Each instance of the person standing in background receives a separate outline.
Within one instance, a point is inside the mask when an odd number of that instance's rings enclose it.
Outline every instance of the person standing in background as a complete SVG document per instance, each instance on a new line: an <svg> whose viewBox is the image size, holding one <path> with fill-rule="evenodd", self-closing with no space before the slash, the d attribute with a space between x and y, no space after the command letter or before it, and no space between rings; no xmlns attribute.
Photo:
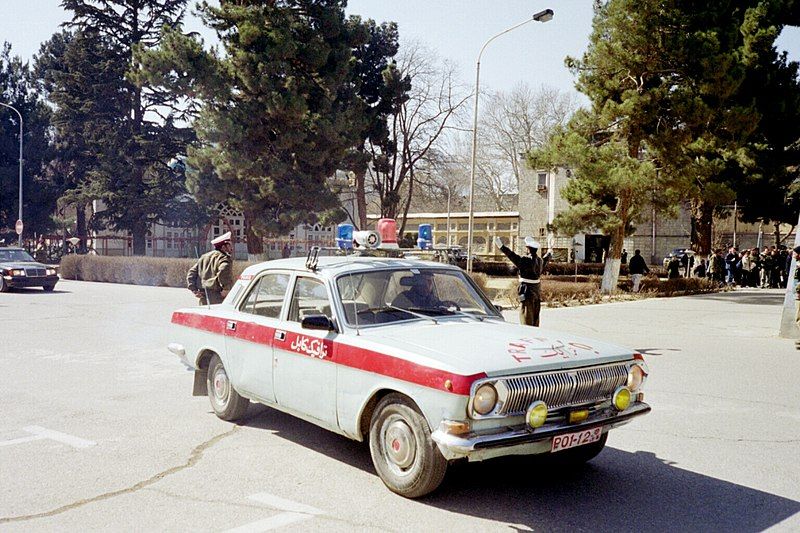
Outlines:
<svg viewBox="0 0 800 533"><path fill-rule="evenodd" d="M636 249L633 256L630 261L629 271L633 284L633 292L638 294L640 287L640 283L642 278L645 273L649 273L649 269L644 259L641 255L640 249Z"/></svg>
<svg viewBox="0 0 800 533"><path fill-rule="evenodd" d="M215 249L202 255L187 274L187 288L198 297L200 305L217 304L222 302L226 293L232 288L233 284L232 254L233 248L230 231L210 241Z"/></svg>
<svg viewBox="0 0 800 533"><path fill-rule="evenodd" d="M519 278L518 297L521 304L520 309L520 324L538 327L540 322L541 297L540 282L540 277L547 265L552 255L549 250L542 258L536 254L541 245L529 235L524 241L530 256L521 257L504 245L499 237L494 237L494 243L509 259L518 269Z"/></svg>

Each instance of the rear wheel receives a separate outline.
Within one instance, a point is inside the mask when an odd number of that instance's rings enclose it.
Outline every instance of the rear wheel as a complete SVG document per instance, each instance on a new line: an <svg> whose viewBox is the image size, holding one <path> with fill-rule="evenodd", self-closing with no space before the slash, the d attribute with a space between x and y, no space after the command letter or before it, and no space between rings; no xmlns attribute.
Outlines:
<svg viewBox="0 0 800 533"><path fill-rule="evenodd" d="M373 462L378 473L382 480L389 489L396 493L409 498L421 497L435 490L444 479L447 468L447 462L432 439L427 422L410 399L399 394L390 394L379 403L373 415L370 427L370 450Z"/></svg>
<svg viewBox="0 0 800 533"><path fill-rule="evenodd" d="M7 292L9 288L4 278L0 275L0 292Z"/></svg>
<svg viewBox="0 0 800 533"><path fill-rule="evenodd" d="M221 360L218 355L214 355L211 360L209 365L207 377L207 389L212 408L217 416L223 420L234 421L243 417L249 405L249 400L239 395L234 389L227 375L227 373Z"/></svg>

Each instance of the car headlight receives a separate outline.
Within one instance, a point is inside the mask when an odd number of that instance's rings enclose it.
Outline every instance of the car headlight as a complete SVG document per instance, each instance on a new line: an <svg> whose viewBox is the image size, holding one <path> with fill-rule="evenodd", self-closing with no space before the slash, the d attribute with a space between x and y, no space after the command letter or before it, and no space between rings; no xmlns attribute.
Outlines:
<svg viewBox="0 0 800 533"><path fill-rule="evenodd" d="M49 269L46 269L46 274L49 276L54 275L56 274L56 270L51 268L47 268Z"/></svg>
<svg viewBox="0 0 800 533"><path fill-rule="evenodd" d="M647 374L643 367L639 364L632 364L628 370L628 374L626 386L631 392L636 392L642 385Z"/></svg>
<svg viewBox="0 0 800 533"><path fill-rule="evenodd" d="M15 269L11 271L12 276L26 276L25 270L21 269Z"/></svg>
<svg viewBox="0 0 800 533"><path fill-rule="evenodd" d="M481 415L485 415L493 411L497 403L498 397L496 390L492 384L487 383L479 386L474 395L473 402L473 408L475 412Z"/></svg>

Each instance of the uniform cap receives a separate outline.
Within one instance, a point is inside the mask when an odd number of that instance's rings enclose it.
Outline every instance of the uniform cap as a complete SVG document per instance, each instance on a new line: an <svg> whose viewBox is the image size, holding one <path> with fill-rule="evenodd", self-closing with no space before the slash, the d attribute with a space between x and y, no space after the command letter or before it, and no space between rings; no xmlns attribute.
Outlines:
<svg viewBox="0 0 800 533"><path fill-rule="evenodd" d="M524 239L525 246L531 248L537 249L541 248L540 243L537 241L532 237L529 236Z"/></svg>
<svg viewBox="0 0 800 533"><path fill-rule="evenodd" d="M231 241L232 235L230 231L229 231L217 237L212 240L211 239L211 244L216 246L221 244L225 242Z"/></svg>
<svg viewBox="0 0 800 533"><path fill-rule="evenodd" d="M793 249L794 252L800 254L800 246L798 246Z"/></svg>

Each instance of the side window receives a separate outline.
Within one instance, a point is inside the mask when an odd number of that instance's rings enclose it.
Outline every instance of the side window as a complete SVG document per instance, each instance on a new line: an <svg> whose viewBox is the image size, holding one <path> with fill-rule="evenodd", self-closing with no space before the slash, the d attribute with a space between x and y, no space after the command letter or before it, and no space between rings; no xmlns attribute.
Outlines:
<svg viewBox="0 0 800 533"><path fill-rule="evenodd" d="M290 305L288 320L294 322L300 322L305 317L309 315L322 314L332 318L331 307L330 302L325 285L320 281L312 278L300 277L296 282Z"/></svg>
<svg viewBox="0 0 800 533"><path fill-rule="evenodd" d="M251 291L241 309L242 312L253 314L270 318L279 318L283 302L289 283L289 275L284 273L275 273L262 276Z"/></svg>

